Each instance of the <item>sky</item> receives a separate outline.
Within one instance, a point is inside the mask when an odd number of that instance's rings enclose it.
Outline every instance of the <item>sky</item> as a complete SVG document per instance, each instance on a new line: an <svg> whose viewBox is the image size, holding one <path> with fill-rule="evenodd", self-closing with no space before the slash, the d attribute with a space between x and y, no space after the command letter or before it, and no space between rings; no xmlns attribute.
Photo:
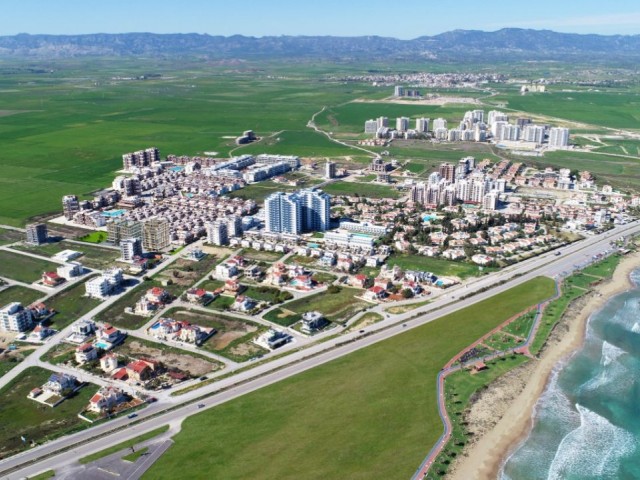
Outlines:
<svg viewBox="0 0 640 480"><path fill-rule="evenodd" d="M94 0L3 0L0 16L0 36L24 33L73 34L143 32L166 33L202 33L227 36L237 34L250 36L285 35L323 35L346 36L375 35L407 39L458 29L470 29L492 31L507 27L546 29L562 32L612 34L640 34L640 2L635 0L541 0L522 2L507 0L398 0Z"/></svg>

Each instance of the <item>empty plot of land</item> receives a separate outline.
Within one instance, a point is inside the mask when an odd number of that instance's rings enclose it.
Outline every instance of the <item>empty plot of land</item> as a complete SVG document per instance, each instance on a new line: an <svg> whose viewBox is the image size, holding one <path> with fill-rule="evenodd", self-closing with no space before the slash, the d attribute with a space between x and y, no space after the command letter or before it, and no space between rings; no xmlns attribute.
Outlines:
<svg viewBox="0 0 640 480"><path fill-rule="evenodd" d="M19 302L24 306L29 305L45 295L42 292L32 289L20 286L10 286L0 291L0 307L12 302Z"/></svg>
<svg viewBox="0 0 640 480"><path fill-rule="evenodd" d="M119 252L112 249L98 247L89 244L85 245L63 241L58 242L53 242L38 246L25 244L16 245L11 248L18 250L25 251L43 256L51 257L64 250L72 250L80 252L82 255L74 259L87 267L101 270L113 266L115 262L120 256Z"/></svg>
<svg viewBox="0 0 640 480"><path fill-rule="evenodd" d="M217 332L201 346L205 350L222 355L235 361L243 361L258 355L268 352L252 342L255 337L267 329L258 324L233 317L193 310L173 309L167 312L167 316L201 326L211 328L215 328Z"/></svg>
<svg viewBox="0 0 640 480"><path fill-rule="evenodd" d="M55 271L59 264L34 258L26 255L4 251L0 251L0 276L27 283L31 283L39 279L45 271Z"/></svg>

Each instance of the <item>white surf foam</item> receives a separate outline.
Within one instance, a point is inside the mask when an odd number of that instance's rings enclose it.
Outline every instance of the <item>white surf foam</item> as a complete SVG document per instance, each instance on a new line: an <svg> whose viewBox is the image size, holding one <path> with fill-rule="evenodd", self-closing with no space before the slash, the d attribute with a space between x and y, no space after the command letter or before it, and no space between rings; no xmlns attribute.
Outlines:
<svg viewBox="0 0 640 480"><path fill-rule="evenodd" d="M548 480L560 480L568 477L585 479L593 479L614 478L619 467L621 459L632 454L636 449L636 444L634 436L625 430L610 423L607 419L580 405L576 405L580 418L580 426L567 434L561 442L554 457L549 470Z"/></svg>
<svg viewBox="0 0 640 480"><path fill-rule="evenodd" d="M635 322L631 329L631 332L636 333L640 333L640 324L639 322Z"/></svg>

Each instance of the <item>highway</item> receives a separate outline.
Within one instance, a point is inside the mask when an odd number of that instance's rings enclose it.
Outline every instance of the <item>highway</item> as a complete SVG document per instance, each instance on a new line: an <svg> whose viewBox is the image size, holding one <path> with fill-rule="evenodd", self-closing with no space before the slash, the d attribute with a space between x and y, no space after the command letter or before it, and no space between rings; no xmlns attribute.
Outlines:
<svg viewBox="0 0 640 480"><path fill-rule="evenodd" d="M481 301L540 275L555 277L569 273L610 247L610 242L623 235L640 234L640 223L633 222L562 248L560 256L550 252L506 268L500 271L452 288L429 304L406 313L395 315L365 329L365 333L353 332L312 345L305 349L263 364L177 397L170 397L143 410L136 419L120 418L78 433L58 439L0 461L0 477L10 479L17 479L36 474L45 470L66 465L86 455L167 424L175 426L185 418L201 411L195 403L204 403L204 409L211 408L294 375L430 322L442 316ZM378 305L368 310L383 313L383 305ZM475 294L462 301L456 301L457 296ZM194 402L198 398L207 394L211 396ZM425 445L425 455L432 445ZM175 408L169 412L161 413L168 408ZM124 430L114 431L125 426Z"/></svg>

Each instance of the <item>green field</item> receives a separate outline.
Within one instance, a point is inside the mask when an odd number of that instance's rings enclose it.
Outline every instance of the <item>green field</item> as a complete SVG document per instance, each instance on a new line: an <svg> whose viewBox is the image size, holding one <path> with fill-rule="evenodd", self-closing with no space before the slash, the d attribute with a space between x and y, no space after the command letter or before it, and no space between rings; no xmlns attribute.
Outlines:
<svg viewBox="0 0 640 480"><path fill-rule="evenodd" d="M397 198L401 195L396 189L390 186L379 184L347 182L336 182L323 186L322 190L331 195L336 195L361 196L369 198Z"/></svg>
<svg viewBox="0 0 640 480"><path fill-rule="evenodd" d="M0 228L0 245L4 245L14 243L25 239L25 234L21 232L15 230Z"/></svg>
<svg viewBox="0 0 640 480"><path fill-rule="evenodd" d="M361 479L409 479L443 430L437 413L435 379L442 366L463 348L511 316L553 294L555 284L548 278L538 278L501 294L430 323L305 372L186 419L173 445L143 477L151 479L171 479L183 476L234 479L291 479L296 478L315 479L338 478Z"/></svg>
<svg viewBox="0 0 640 480"><path fill-rule="evenodd" d="M418 255L393 254L387 261L389 266L399 265L404 270L418 270L431 272L438 276L455 276L462 279L482 274L483 272L494 271L495 269L484 267L483 271L479 270L477 265L471 263L452 261L440 258L436 258Z"/></svg>
<svg viewBox="0 0 640 480"><path fill-rule="evenodd" d="M324 105L340 103L376 91L374 87L323 81L323 75L299 65L297 73L283 78L279 72L292 66L261 64L257 74L254 65L240 66L230 71L226 66L205 65L191 60L180 61L111 59L51 60L47 62L48 74L28 73L26 69L17 69L20 73L0 77L0 89L12 92L3 94L3 109L21 112L0 117L0 137L3 147L0 203L3 207L0 222L20 226L31 216L61 210L60 202L62 195L74 193L86 197L92 192L109 185L121 163L121 154L150 146L158 146L162 156L169 154L195 155L206 151L215 151L226 157L235 146L234 137L251 128L262 138L280 132L281 141L271 145L254 145L238 149L236 153L269 151L307 156L346 155L358 152L333 143L306 128L307 121ZM139 75L141 71L163 74L163 78L140 81L113 81L113 75L128 76ZM330 64L318 70L330 71Z"/></svg>
<svg viewBox="0 0 640 480"><path fill-rule="evenodd" d="M40 386L47 381L52 372L38 367L30 367L19 375L0 391L1 400L0 405L0 456L4 457L10 454L26 449L29 445L23 446L20 437L24 436L28 442L34 441L38 443L42 443L53 438L89 427L88 423L83 421L77 417L77 413L87 405L92 395L96 392L97 386L92 384L87 385L71 398L54 408L46 406L26 398L31 389Z"/></svg>
<svg viewBox="0 0 640 480"><path fill-rule="evenodd" d="M0 307L12 302L19 302L24 306L29 305L45 295L41 292L36 290L20 286L12 286L0 291Z"/></svg>
<svg viewBox="0 0 640 480"><path fill-rule="evenodd" d="M46 303L49 308L58 312L52 319L53 326L58 330L63 328L101 304L100 300L87 297L85 297L85 284L81 282L56 294L48 299Z"/></svg>
<svg viewBox="0 0 640 480"><path fill-rule="evenodd" d="M523 95L518 94L500 95L492 98L491 103L497 103L506 102L509 109L546 115L574 121L584 123L614 128L640 129L640 94L633 92L583 92L573 91L569 92L551 91L543 94Z"/></svg>
<svg viewBox="0 0 640 480"><path fill-rule="evenodd" d="M12 253L7 251L0 251L0 276L27 283L31 283L41 278L42 274L49 271L55 271L59 265L50 261L37 259L29 256L16 253Z"/></svg>
<svg viewBox="0 0 640 480"><path fill-rule="evenodd" d="M353 297L363 292L361 290L350 288L341 287L338 293L333 293L323 292L312 295L285 303L283 307L271 311L263 317L270 321L286 326L291 325L301 318L302 314L309 311L318 311L324 314L327 320L338 323L344 323L354 315L365 308L372 305L367 302ZM283 315L283 311L293 312L295 315Z"/></svg>
<svg viewBox="0 0 640 480"><path fill-rule="evenodd" d="M102 270L111 267L120 256L119 251L113 249L97 247L89 244L84 245L65 241L61 241L38 246L26 244L16 245L11 248L14 249L28 252L43 256L51 257L60 252L66 250L74 250L82 253L82 255L74 260L89 268Z"/></svg>
<svg viewBox="0 0 640 480"><path fill-rule="evenodd" d="M160 435L169 429L169 424L133 438L124 442L119 443L99 452L89 455L78 460L80 464L87 464L95 461L125 449L129 449L140 443Z"/></svg>

